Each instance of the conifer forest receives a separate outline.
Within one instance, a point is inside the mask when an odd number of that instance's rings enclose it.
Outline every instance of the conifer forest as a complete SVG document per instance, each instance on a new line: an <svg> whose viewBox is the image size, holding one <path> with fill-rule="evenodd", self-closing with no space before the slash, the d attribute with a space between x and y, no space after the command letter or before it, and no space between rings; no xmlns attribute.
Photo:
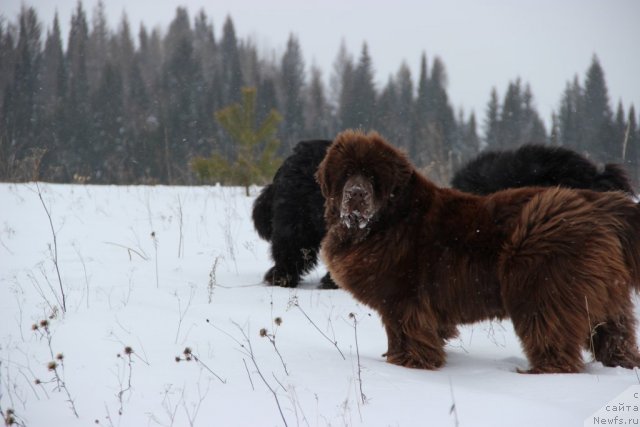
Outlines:
<svg viewBox="0 0 640 427"><path fill-rule="evenodd" d="M383 86L375 83L374 64L365 42L359 52L337 49L333 70L322 70L304 63L302 48L294 33L289 36L284 54L262 57L255 43L236 34L232 17L227 16L221 29L213 27L212 19L203 10L191 17L185 8L178 8L168 28L131 28L125 14L118 24L107 23L102 2L89 14L80 1L72 14L69 34L61 35L60 20L69 18L56 16L53 22L41 22L35 9L25 6L17 17L5 17L0 23L0 181L40 180L63 183L180 185L219 182L237 185L266 183L297 141L304 139L329 139L345 128L374 129L407 152L414 163L435 180L446 185L457 168L482 150L515 148L526 143L544 143L564 146L588 155L593 161L623 163L636 186L640 180L640 131L634 106L611 105L603 66L595 55L588 70L579 70L558 96L558 104L548 127L537 112L531 87L516 77L505 88L487 88L486 110L465 115L448 97L445 62L424 52L414 52L422 58L419 70L411 70L403 62Z"/></svg>

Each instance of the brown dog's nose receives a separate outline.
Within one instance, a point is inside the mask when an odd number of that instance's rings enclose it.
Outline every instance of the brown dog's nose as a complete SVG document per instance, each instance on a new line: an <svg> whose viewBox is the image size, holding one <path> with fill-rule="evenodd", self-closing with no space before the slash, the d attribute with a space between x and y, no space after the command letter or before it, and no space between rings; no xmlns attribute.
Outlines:
<svg viewBox="0 0 640 427"><path fill-rule="evenodd" d="M347 190L347 195L349 199L352 203L356 203L358 204L363 202L368 196L368 191L362 187L358 186L353 186Z"/></svg>

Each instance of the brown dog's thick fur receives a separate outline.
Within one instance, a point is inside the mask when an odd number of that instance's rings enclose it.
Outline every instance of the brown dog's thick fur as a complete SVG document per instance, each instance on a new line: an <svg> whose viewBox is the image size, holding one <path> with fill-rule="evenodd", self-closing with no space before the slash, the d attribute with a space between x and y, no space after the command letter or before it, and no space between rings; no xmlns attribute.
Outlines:
<svg viewBox="0 0 640 427"><path fill-rule="evenodd" d="M322 255L335 282L381 314L388 338L387 362L405 366L430 369L441 367L445 361L444 342L457 335L457 325L489 319L510 318L530 363L530 372L578 372L584 367L581 349L591 350L595 359L607 366L640 367L631 294L640 285L640 208L623 193L598 193L586 190L526 188L502 191L488 196L476 196L449 189L440 189L418 173L404 155L375 134L346 131L337 136L317 172L317 178L326 200L325 215L328 232L322 244Z"/></svg>

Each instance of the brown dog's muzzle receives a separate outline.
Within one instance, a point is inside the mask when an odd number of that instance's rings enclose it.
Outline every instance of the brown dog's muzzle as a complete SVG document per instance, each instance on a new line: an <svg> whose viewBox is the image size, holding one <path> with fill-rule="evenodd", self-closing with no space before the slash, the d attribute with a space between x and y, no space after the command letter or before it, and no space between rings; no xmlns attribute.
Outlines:
<svg viewBox="0 0 640 427"><path fill-rule="evenodd" d="M344 186L343 191L340 214L341 220L347 228L357 227L361 229L366 227L369 223L375 212L373 193L373 187L370 181L361 175L356 175L349 178Z"/></svg>

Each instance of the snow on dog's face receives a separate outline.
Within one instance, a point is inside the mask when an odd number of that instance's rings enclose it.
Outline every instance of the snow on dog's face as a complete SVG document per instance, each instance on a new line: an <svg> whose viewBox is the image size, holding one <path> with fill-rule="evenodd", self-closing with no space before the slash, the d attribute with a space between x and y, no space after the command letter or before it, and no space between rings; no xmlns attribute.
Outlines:
<svg viewBox="0 0 640 427"><path fill-rule="evenodd" d="M377 210L374 197L374 189L371 181L363 176L358 174L348 178L342 190L342 198L340 208L340 217L343 224L348 228L356 227L361 229L366 227L369 223Z"/></svg>
<svg viewBox="0 0 640 427"><path fill-rule="evenodd" d="M339 134L329 148L325 157L318 169L316 177L325 198L325 219L328 227L338 226L350 233L360 234L361 230L367 234L373 223L377 222L394 203L394 198L407 184L413 170L405 155L387 143L376 133L365 134L357 131L346 131Z"/></svg>

